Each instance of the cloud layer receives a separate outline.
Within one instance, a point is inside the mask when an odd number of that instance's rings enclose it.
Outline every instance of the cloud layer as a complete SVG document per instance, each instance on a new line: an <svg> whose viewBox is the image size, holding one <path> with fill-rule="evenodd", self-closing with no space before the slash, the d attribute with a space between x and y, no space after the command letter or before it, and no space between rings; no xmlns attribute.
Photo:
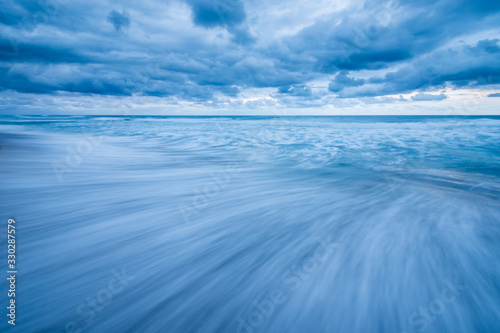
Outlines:
<svg viewBox="0 0 500 333"><path fill-rule="evenodd" d="M437 103L448 98L447 91L459 89L489 90L492 97L498 92L500 77L500 2L491 0L465 1L456 0L387 2L374 0L337 3L319 1L313 4L296 0L288 1L196 0L123 2L106 0L76 3L65 0L42 0L38 2L23 0L3 0L0 16L0 89L4 96L15 93L52 95L157 97L176 103L195 103L206 106L223 103L235 106L255 100L268 101L289 107L304 107L328 105L342 105L343 100L364 101L375 98L386 103L427 101ZM412 94L411 98L399 98L400 94Z"/></svg>

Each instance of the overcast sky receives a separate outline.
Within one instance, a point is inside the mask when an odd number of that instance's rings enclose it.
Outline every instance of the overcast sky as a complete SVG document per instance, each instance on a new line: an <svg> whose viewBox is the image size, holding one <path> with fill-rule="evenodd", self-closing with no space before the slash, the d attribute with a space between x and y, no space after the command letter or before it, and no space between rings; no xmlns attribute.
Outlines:
<svg viewBox="0 0 500 333"><path fill-rule="evenodd" d="M302 114L500 114L500 1L496 0L345 1L267 0L190 0L168 1L144 0L138 1L0 0L0 113L7 114Z"/></svg>

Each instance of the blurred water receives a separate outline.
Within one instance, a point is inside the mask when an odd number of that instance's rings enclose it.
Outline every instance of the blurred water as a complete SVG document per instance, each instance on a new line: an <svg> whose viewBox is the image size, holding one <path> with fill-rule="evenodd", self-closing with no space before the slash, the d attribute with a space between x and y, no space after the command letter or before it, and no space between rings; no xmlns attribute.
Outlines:
<svg viewBox="0 0 500 333"><path fill-rule="evenodd" d="M17 226L18 260L17 326L8 328L5 312L7 283L2 280L2 330L25 332L361 332L500 332L500 242L500 118L487 117L58 117L0 117L1 222L5 227L8 218L15 218ZM6 260L2 260L2 271L6 272Z"/></svg>

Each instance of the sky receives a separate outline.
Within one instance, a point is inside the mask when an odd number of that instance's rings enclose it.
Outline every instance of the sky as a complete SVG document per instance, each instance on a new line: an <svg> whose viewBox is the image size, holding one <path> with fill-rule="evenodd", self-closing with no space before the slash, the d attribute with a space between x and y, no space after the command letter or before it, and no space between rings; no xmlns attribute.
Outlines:
<svg viewBox="0 0 500 333"><path fill-rule="evenodd" d="M98 114L235 115L414 114L464 115L469 114L500 114L500 0L379 1L233 0L144 0L138 1L0 0L0 114Z"/></svg>

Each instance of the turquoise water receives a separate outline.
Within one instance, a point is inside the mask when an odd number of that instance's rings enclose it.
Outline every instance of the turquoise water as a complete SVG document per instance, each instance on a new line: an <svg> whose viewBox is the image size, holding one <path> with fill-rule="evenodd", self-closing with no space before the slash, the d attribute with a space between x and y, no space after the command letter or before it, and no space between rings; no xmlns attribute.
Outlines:
<svg viewBox="0 0 500 333"><path fill-rule="evenodd" d="M500 117L174 117L0 116L1 222L14 217L17 226L18 314L15 330L7 326L3 310L2 330L29 332L340 332L344 333L395 332L500 332L500 178ZM6 292L1 293L2 304L7 304ZM9 286L2 281L2 291Z"/></svg>

